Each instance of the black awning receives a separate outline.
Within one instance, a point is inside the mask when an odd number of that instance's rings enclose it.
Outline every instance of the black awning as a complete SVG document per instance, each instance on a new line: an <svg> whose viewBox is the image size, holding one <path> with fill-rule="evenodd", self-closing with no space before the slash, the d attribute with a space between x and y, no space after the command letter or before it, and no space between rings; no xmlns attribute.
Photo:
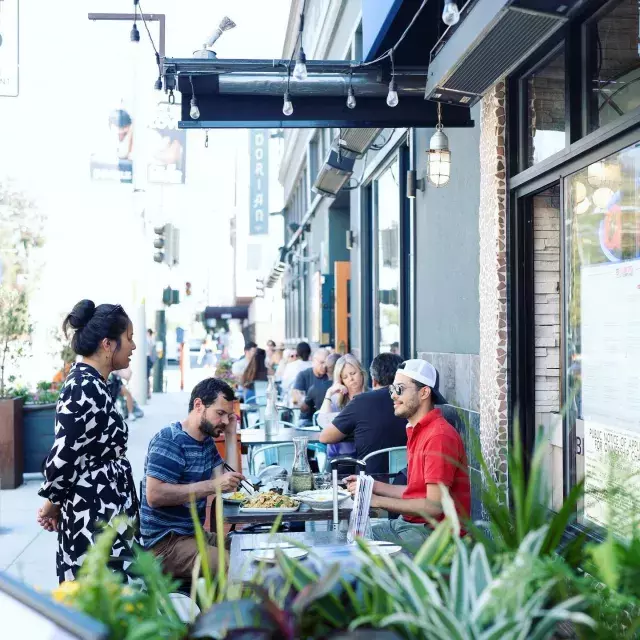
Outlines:
<svg viewBox="0 0 640 640"><path fill-rule="evenodd" d="M205 308L204 315L204 320L213 319L240 319L238 320L248 319L248 312L249 308L246 306L240 306L218 307L209 306Z"/></svg>

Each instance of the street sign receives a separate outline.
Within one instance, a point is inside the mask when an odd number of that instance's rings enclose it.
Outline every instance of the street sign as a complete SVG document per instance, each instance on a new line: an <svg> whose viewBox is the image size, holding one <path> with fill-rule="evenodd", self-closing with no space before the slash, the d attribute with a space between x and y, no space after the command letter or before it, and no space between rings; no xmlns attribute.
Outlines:
<svg viewBox="0 0 640 640"><path fill-rule="evenodd" d="M17 97L19 93L19 0L0 0L0 97Z"/></svg>

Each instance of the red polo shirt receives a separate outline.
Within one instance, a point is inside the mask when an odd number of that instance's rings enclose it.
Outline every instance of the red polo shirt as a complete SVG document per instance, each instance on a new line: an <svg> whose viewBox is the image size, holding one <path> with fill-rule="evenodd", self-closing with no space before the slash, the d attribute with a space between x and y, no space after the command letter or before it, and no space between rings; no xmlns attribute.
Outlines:
<svg viewBox="0 0 640 640"><path fill-rule="evenodd" d="M447 422L439 409L433 409L414 426L407 426L408 485L403 495L404 499L426 498L426 485L441 483L447 486L461 519L469 516L471 505L471 496L467 457L462 439L454 427ZM404 520L414 523L426 523L422 517L409 515L403 515ZM445 517L441 514L437 519L441 520Z"/></svg>

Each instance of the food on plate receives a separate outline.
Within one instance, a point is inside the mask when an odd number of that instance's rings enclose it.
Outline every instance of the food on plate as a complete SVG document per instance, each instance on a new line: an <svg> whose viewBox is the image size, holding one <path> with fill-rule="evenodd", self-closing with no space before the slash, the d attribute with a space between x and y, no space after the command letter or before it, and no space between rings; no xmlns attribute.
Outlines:
<svg viewBox="0 0 640 640"><path fill-rule="evenodd" d="M243 504L243 508L251 508L255 509L260 508L266 509L271 508L293 508L297 507L299 502L287 496L284 496L274 492L270 491L268 492L263 492L253 496L245 501Z"/></svg>
<svg viewBox="0 0 640 640"><path fill-rule="evenodd" d="M238 501L242 501L246 498L246 494L244 492L240 491L236 491L225 496L228 500Z"/></svg>

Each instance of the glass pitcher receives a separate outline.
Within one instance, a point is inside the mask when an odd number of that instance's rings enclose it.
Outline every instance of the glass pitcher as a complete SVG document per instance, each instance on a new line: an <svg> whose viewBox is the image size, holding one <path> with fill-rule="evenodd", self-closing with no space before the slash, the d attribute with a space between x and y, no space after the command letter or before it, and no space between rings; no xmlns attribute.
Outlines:
<svg viewBox="0 0 640 640"><path fill-rule="evenodd" d="M313 486L313 478L307 452L309 437L293 437L292 440L294 447L294 461L292 469L290 487L291 493L295 494L300 492L312 490Z"/></svg>

